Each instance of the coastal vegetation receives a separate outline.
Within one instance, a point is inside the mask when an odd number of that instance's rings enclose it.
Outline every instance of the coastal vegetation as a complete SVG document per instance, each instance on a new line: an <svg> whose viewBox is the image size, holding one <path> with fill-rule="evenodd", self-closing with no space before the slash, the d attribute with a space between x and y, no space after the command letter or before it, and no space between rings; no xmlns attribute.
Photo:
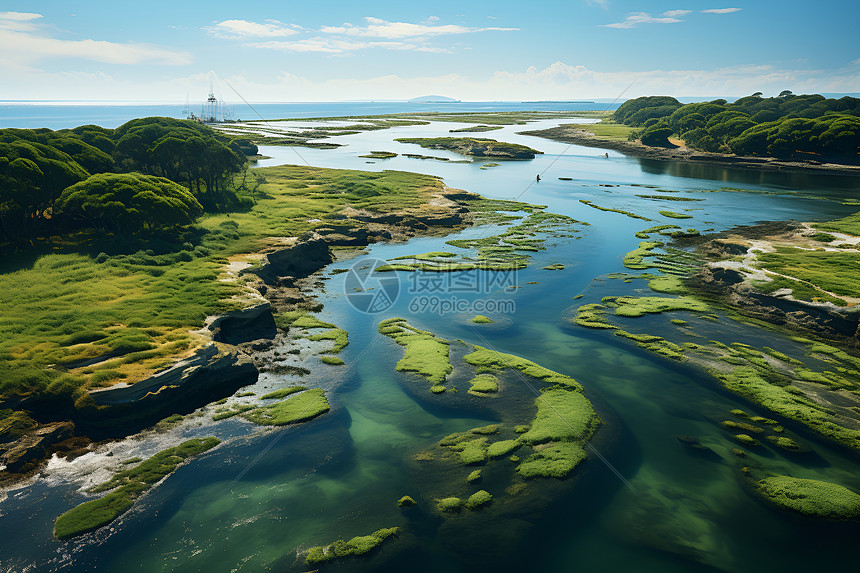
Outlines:
<svg viewBox="0 0 860 573"><path fill-rule="evenodd" d="M463 127L465 128L453 129L449 130L450 133L473 132L484 132L498 130L504 127L500 125L491 126L483 125L475 125L477 126Z"/></svg>
<svg viewBox="0 0 860 573"><path fill-rule="evenodd" d="M860 516L860 495L841 485L815 479L801 479L783 475L774 475L755 482L755 490L764 498L778 507L812 517L820 517L832 519L847 519Z"/></svg>
<svg viewBox="0 0 860 573"><path fill-rule="evenodd" d="M398 155L397 153L385 151L372 151L368 154L363 155L359 156L363 158L380 159L387 159L397 157Z"/></svg>
<svg viewBox="0 0 860 573"><path fill-rule="evenodd" d="M0 360L5 374L0 379L0 404L17 404L25 397L29 408L40 410L39 423L55 421L59 411L88 412L97 417L100 411L93 409L88 391L122 382L133 385L201 347L208 340L198 334L207 316L218 315L259 303L259 296L249 296L245 278L232 278L225 272L228 264L273 244L271 237L300 237L349 207L374 213L419 210L444 188L439 179L429 176L389 171L377 173L287 166L255 170L261 188L249 210L228 213L205 213L194 223L161 230L144 227L139 236L121 237L109 229L59 237L42 237L36 244L4 258L0 283L4 310L0 326ZM310 337L333 342L333 347L323 353L334 353L348 343L346 332L326 323ZM157 175L133 175L145 181ZM18 407L0 406L14 412Z"/></svg>
<svg viewBox="0 0 860 573"><path fill-rule="evenodd" d="M105 526L130 509L136 500L155 484L171 473L188 458L211 449L221 442L216 437L190 439L175 447L164 450L128 469L118 472L108 481L91 489L93 493L115 490L100 498L83 503L64 513L55 520L54 533L57 538L64 539L77 536Z"/></svg>
<svg viewBox="0 0 860 573"><path fill-rule="evenodd" d="M541 152L524 145L497 141L492 139L459 137L445 137L441 138L399 138L394 141L416 144L424 148L449 150L465 155L498 159L532 159Z"/></svg>
<svg viewBox="0 0 860 573"><path fill-rule="evenodd" d="M380 529L368 535L354 537L348 540L339 540L325 546L317 546L309 548L304 561L309 565L317 565L346 558L362 556L374 550L387 540L397 536L400 531L398 527Z"/></svg>
<svg viewBox="0 0 860 573"><path fill-rule="evenodd" d="M325 390L315 388L299 392L285 400L239 413L243 418L260 425L268 425L279 426L297 423L312 419L330 410L330 405L325 396Z"/></svg>
<svg viewBox="0 0 860 573"><path fill-rule="evenodd" d="M215 212L247 208L251 203L247 176L237 184L235 176L245 168L247 154L257 153L256 147L245 139L226 136L202 124L167 118L144 118L130 121L113 130L89 125L68 130L30 129L0 129L0 243L18 244L46 236L83 228L102 228L113 219L134 223L112 230L130 234L146 227L185 224L205 210Z"/></svg>
<svg viewBox="0 0 860 573"><path fill-rule="evenodd" d="M414 372L426 378L433 387L444 387L445 379L452 369L449 359L449 343L430 332L420 330L408 324L405 318L392 318L379 322L379 332L392 339L398 344L404 347L404 357L397 363L396 370L404 372Z"/></svg>
<svg viewBox="0 0 860 573"><path fill-rule="evenodd" d="M809 159L814 157L846 163L855 163L860 142L860 99L848 96L837 99L828 99L820 95L795 95L787 90L775 97L765 98L759 94L743 97L731 103L723 99L683 105L674 98L667 96L647 96L626 101L613 114L613 120L639 129L630 134L629 139L639 138L645 146L674 147L667 139L673 135L682 139L687 147L702 151L767 156L785 159Z"/></svg>
<svg viewBox="0 0 860 573"><path fill-rule="evenodd" d="M517 221L499 234L483 237L451 240L446 243L454 247L476 251L475 255L446 252L435 252L401 256L389 260L389 264L378 267L376 271L407 271L446 272L476 270L507 271L525 268L531 260L531 254L545 249L545 242L551 238L571 237L578 232L572 225L589 225L566 216L544 212L545 206L527 204L520 202L477 198L468 202L473 224L509 224ZM498 284L505 287L503 278ZM524 213L527 215L514 215L509 213Z"/></svg>

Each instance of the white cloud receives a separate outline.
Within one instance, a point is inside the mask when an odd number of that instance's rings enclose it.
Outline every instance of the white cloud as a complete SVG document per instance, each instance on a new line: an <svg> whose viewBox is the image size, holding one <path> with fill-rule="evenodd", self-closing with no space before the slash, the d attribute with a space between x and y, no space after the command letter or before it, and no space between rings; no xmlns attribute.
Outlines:
<svg viewBox="0 0 860 573"><path fill-rule="evenodd" d="M0 20L28 21L42 18L43 16L41 14L33 13L13 12L7 11L5 12L0 12Z"/></svg>
<svg viewBox="0 0 860 573"><path fill-rule="evenodd" d="M366 17L367 26L359 26L348 23L338 26L324 26L319 30L324 33L361 37L372 37L392 39L415 38L489 31L517 31L519 28L509 28L493 27L473 28L456 25L446 25L416 24L404 22L389 22L375 17Z"/></svg>
<svg viewBox="0 0 860 573"><path fill-rule="evenodd" d="M692 12L692 10L688 10L681 9L677 10L672 10L664 12L663 16L669 17L673 17L682 16Z"/></svg>
<svg viewBox="0 0 860 573"><path fill-rule="evenodd" d="M722 8L720 9L707 9L700 11L703 13L720 14L731 13L736 12L742 10L741 8Z"/></svg>
<svg viewBox="0 0 860 573"><path fill-rule="evenodd" d="M473 75L448 74L437 76L405 76L393 74L368 78L342 77L318 81L284 72L261 75L259 81L238 73L225 77L235 89L250 101L312 101L392 99L406 99L428 93L439 93L467 101L507 100L511 101L616 98L632 81L634 86L624 93L624 98L658 94L698 97L740 96L758 91L774 95L787 88L797 93L855 92L860 79L857 66L822 70L796 69L759 65L712 69L652 70L607 72L561 62L543 68L533 67L522 70L501 70ZM202 99L214 72L147 81L136 78L121 79L102 74L87 74L76 72L50 73L33 70L15 74L16 81L3 86L6 99L41 99L47 93L62 93L64 98L86 100L184 100L186 92ZM252 114L236 100L237 116L245 118ZM221 90L228 100L232 93L216 81L216 91Z"/></svg>
<svg viewBox="0 0 860 573"><path fill-rule="evenodd" d="M448 49L406 42L394 41L369 41L323 37L315 37L307 39L292 41L273 41L249 43L245 46L256 48L302 53L315 53L340 54L375 48L379 48L391 50L403 50L436 53L448 53Z"/></svg>
<svg viewBox="0 0 860 573"><path fill-rule="evenodd" d="M628 14L625 20L621 22L604 25L601 26L606 27L622 29L627 29L636 27L642 24L666 24L683 22L673 16L683 15L679 13L687 13L690 11L674 10L665 13L659 17L654 17L647 13L643 12L636 12Z"/></svg>
<svg viewBox="0 0 860 573"><path fill-rule="evenodd" d="M265 38L266 37L284 37L296 34L295 26L289 27L282 23L276 20L267 20L266 23L260 23L244 20L232 20L226 20L218 23L213 26L203 27L208 33L216 37L228 39L241 39L255 37Z"/></svg>
<svg viewBox="0 0 860 573"><path fill-rule="evenodd" d="M7 26L10 21L28 23L42 17L37 14L9 13L0 13L0 67L9 70L27 70L36 62L48 59L66 58L86 60L114 64L133 64L150 63L172 65L184 65L192 62L192 57L187 53L144 44L132 43L120 43L90 39L76 40L64 40L50 37L42 34L33 27L21 27Z"/></svg>
<svg viewBox="0 0 860 573"><path fill-rule="evenodd" d="M40 14L34 13L12 12L0 12L0 30L21 31L21 32L34 30L36 27L33 21L44 17Z"/></svg>

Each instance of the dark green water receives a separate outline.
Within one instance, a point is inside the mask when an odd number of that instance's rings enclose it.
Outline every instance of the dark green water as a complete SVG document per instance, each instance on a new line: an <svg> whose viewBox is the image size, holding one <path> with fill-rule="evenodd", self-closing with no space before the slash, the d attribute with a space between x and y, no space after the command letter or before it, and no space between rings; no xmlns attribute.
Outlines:
<svg viewBox="0 0 860 573"><path fill-rule="evenodd" d="M379 315L360 314L346 300L343 274L326 280L322 318L350 331L350 345L341 355L347 367L326 367L310 356L315 371L299 383L327 388L333 411L303 426L264 432L236 419L212 424L207 415L189 419L172 434L146 436L111 446L113 457L90 455L71 463L52 461L48 478L11 493L0 505L0 565L8 570L128 571L301 571L296 550L397 525L404 532L368 559L347 561L332 568L347 571L746 571L806 571L827 564L852 567L858 524L816 521L787 514L764 504L744 487L730 436L720 425L733 407L768 414L723 390L702 370L662 360L609 333L583 329L568 323L571 309L609 295L649 293L644 281L607 280L605 274L624 271L620 258L640 242L633 234L651 225L677 223L658 214L658 210L687 211L693 218L676 222L684 227L718 230L762 220L825 220L857 210L838 201L744 192L681 194L705 201L665 202L635 197L657 192L634 184L691 192L729 187L836 198L858 198L857 181L843 177L779 174L648 163L611 154L514 135L515 128L494 132L493 138L526 143L547 153L534 160L483 170L474 165L400 159L368 164L357 156L373 149L414 152L418 149L390 141L395 137L438 133L460 126L445 124L348 136L349 148L299 151L310 164L330 167L414 170L442 175L448 185L499 198L520 198L590 223L577 237L552 240L517 277L520 288L511 293L455 293L462 300L490 299L515 304L515 311L492 314L499 323L485 328L467 322L476 312L451 314L409 310L415 299L404 275L397 304ZM604 422L592 443L603 458L593 454L566 480L544 480L523 497L505 498L503 481L490 475L482 486L497 495L493 506L446 520L434 516L427 502L405 513L393 503L405 493L420 499L436 487L410 460L447 434L498 421L488 408L466 410L430 396L426 383L393 371L403 349L376 333L379 320L397 315L446 339L459 339L521 356L579 380ZM77 490L88 480L103 481L99 465L153 452L196 434L229 438L225 444L181 467L109 528L71 542L58 542L50 537L54 517L87 498ZM799 457L763 445L749 457L777 473L836 482L860 492L857 458L796 425L786 423L786 434L811 446L813 453ZM693 334L722 341L767 345L803 359L803 347L782 336L721 318L718 323L676 313L628 320L631 331L657 334L675 342L698 341L669 322L670 317L688 319ZM443 239L421 238L399 245L374 245L365 258L381 259L448 248ZM259 392L297 383L294 378L265 374L252 390ZM584 206L579 199L644 215L656 221L646 222ZM681 434L698 436L711 453L694 455L675 439ZM508 379L500 400L530 400L527 389ZM272 163L298 162L291 149L271 149ZM559 261L565 271L543 271L540 267ZM468 229L461 237L481 236L483 229ZM529 186L536 173L546 170L541 183ZM349 269L358 259L333 265Z"/></svg>

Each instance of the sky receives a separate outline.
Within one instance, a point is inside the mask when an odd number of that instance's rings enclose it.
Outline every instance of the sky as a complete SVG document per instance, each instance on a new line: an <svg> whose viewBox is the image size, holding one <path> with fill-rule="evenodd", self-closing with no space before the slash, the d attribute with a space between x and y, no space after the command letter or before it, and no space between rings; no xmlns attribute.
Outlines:
<svg viewBox="0 0 860 573"><path fill-rule="evenodd" d="M402 100L434 93L466 101L585 100L663 94L679 97L737 97L760 91L769 96L786 89L799 93L860 93L860 3L856 0L793 0L769 1L717 0L555 0L483 3L439 0L435 2L324 0L313 2L162 1L131 2L4 0L0 4L0 100L184 101L205 99L211 81L217 95L234 102L240 95L251 102Z"/></svg>

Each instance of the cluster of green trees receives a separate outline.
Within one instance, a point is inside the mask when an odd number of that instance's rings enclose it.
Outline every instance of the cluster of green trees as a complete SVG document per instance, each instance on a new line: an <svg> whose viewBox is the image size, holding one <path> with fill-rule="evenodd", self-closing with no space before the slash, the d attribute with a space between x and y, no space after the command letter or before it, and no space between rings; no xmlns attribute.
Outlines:
<svg viewBox="0 0 860 573"><path fill-rule="evenodd" d="M787 90L775 97L765 98L758 92L730 103L723 99L683 105L674 98L666 96L646 96L627 101L614 113L614 121L641 128L631 133L631 139L640 138L645 145L673 147L667 138L673 135L683 139L687 146L696 150L787 158L809 158L811 154L840 161L857 162L860 143L860 99L846 96L839 99L828 99L820 95L795 95Z"/></svg>
<svg viewBox="0 0 860 573"><path fill-rule="evenodd" d="M133 233L144 229L190 223L204 211L221 211L239 208L249 201L238 194L232 177L246 167L246 155L256 154L257 148L247 140L233 139L199 123L160 117L131 120L114 130L87 124L70 130L30 129L0 129L0 242L15 242L41 235L62 233L75 228L90 227L118 233Z"/></svg>

